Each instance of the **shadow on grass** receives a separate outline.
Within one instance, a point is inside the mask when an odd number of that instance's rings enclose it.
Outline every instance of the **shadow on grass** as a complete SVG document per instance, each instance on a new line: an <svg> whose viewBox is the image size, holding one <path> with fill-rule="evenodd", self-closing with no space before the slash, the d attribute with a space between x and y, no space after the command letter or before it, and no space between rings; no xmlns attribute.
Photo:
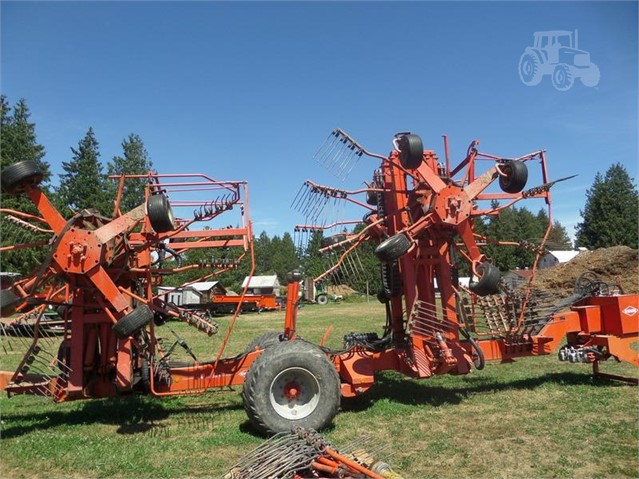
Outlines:
<svg viewBox="0 0 639 479"><path fill-rule="evenodd" d="M184 412L193 414L186 415L185 421L190 422L201 420L202 413L242 409L242 405L232 405L191 406L170 404L167 408L161 399L132 395L105 399L87 400L80 407L69 410L49 410L39 413L17 414L4 414L4 423L1 434L3 440L24 435L36 430L40 431L61 426L92 424L118 425L117 433L127 435L145 433L164 426L158 422L169 417L173 414Z"/></svg>
<svg viewBox="0 0 639 479"><path fill-rule="evenodd" d="M513 390L531 390L541 386L554 383L562 386L577 385L602 386L626 386L619 382L572 372L563 372L522 379L503 380L499 381L488 378L473 377L465 378L464 385L434 386L426 380L420 382L409 380L394 374L384 374L377 378L374 387L367 393L358 397L342 400L342 410L355 412L367 410L378 401L384 399L407 405L427 405L435 407L459 404L474 394Z"/></svg>
<svg viewBox="0 0 639 479"><path fill-rule="evenodd" d="M179 414L186 413L183 420L188 423L204 419L201 414L231 410L242 410L242 404L183 405L165 402L158 398L132 395L106 399L90 400L81 403L81 407L67 410L48 410L40 413L4 414L4 426L1 435L3 439L15 438L34 431L40 431L61 426L93 424L118 425L117 433L129 435L140 434L166 427L160 421ZM571 372L563 372L522 379L506 380L495 380L491 378L469 377L464 379L463 385L433 385L427 381L411 381L397 374L388 373L380 375L372 389L362 396L342 401L342 410L355 412L367 410L380 400L385 399L402 404L439 406L459 404L473 394L512 390L530 390L549 383L564 385L617 386L622 384L615 381ZM248 420L239 425L240 431L256 437L262 436Z"/></svg>

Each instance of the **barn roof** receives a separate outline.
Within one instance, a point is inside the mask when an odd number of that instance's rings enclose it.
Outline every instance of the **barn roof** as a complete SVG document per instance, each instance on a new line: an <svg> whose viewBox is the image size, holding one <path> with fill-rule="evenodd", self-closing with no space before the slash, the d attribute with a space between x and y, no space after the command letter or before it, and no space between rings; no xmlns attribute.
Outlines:
<svg viewBox="0 0 639 479"><path fill-rule="evenodd" d="M579 254L582 252L580 251L569 250L567 251L562 251L556 250L558 251L551 251L547 254L549 254L553 256L557 259L559 263L565 263L571 260Z"/></svg>
<svg viewBox="0 0 639 479"><path fill-rule="evenodd" d="M280 285L276 275L268 275L264 276L254 276L250 279L249 288L270 288L279 287ZM242 287L246 287L249 277L246 277L243 282Z"/></svg>
<svg viewBox="0 0 639 479"><path fill-rule="evenodd" d="M223 291L227 290L221 285L219 281L208 281L206 282L201 282L193 283L189 286L200 292L205 292L209 291L218 285Z"/></svg>

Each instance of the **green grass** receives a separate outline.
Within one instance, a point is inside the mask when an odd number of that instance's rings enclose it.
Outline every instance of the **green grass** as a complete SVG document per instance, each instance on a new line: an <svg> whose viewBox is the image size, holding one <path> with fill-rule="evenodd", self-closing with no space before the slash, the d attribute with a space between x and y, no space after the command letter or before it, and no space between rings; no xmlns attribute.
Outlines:
<svg viewBox="0 0 639 479"><path fill-rule="evenodd" d="M325 435L338 446L361 436L369 436L371 442L385 447L383 458L407 478L527 477L638 477L637 457L638 429L637 414L638 388L621 383L591 377L589 366L561 363L554 357L526 358L507 365L489 364L486 369L464 376L441 376L422 381L409 380L394 373L381 373L374 388L364 396L343 402L341 412ZM24 396L0 399L2 441L1 446L0 477L214 477L221 476L235 461L264 440L248 425L238 388L194 396L159 398L138 395L54 404L43 398ZM374 302L305 307L299 311L299 333L308 340L319 341L329 324L334 326L328 344L339 347L343 333L380 331L384 314L382 306ZM240 316L226 355L241 352L253 336L283 327L283 312ZM170 323L170 327L185 337L200 359L210 358L218 349L229 320L222 318L220 334L210 338L182 324ZM635 369L622 365L605 365L605 371L636 375ZM0 357L3 367L18 360L16 352ZM172 336L165 327L159 330L168 341Z"/></svg>

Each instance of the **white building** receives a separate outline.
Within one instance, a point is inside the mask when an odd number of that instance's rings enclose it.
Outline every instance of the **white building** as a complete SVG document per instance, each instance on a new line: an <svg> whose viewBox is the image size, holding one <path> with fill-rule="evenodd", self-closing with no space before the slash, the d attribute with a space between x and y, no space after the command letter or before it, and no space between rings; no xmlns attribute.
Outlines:
<svg viewBox="0 0 639 479"><path fill-rule="evenodd" d="M269 275L265 276L253 276L248 283L249 277L246 277L242 285L242 289L248 284L247 294L262 295L271 294L275 294L276 296L280 296L280 284L276 275Z"/></svg>
<svg viewBox="0 0 639 479"><path fill-rule="evenodd" d="M199 304L211 302L212 295L226 295L226 290L219 281L202 282L194 283L182 288L166 287L158 287L158 293L164 296L163 300L177 305L192 304Z"/></svg>
<svg viewBox="0 0 639 479"><path fill-rule="evenodd" d="M161 295L163 300L168 303L172 303L178 306L186 304L199 304L201 301L202 294L194 288L190 286L184 288L164 287L158 287L158 294Z"/></svg>

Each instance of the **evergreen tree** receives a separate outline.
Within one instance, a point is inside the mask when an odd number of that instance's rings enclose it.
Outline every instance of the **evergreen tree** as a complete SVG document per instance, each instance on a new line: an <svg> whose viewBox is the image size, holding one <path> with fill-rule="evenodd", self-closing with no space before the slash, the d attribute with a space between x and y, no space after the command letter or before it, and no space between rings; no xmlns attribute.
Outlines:
<svg viewBox="0 0 639 479"><path fill-rule="evenodd" d="M300 261L298 257L296 248L290 233L285 232L280 241L277 249L273 248L273 268L278 276L281 284L287 284L287 273L300 267Z"/></svg>
<svg viewBox="0 0 639 479"><path fill-rule="evenodd" d="M87 209L94 209L105 215L110 216L112 212L111 201L100 161L99 144L91 127L90 127L83 139L79 141L77 149L72 147L73 156L71 162L61 162L64 173L60 175L59 200L63 207L76 211Z"/></svg>
<svg viewBox="0 0 639 479"><path fill-rule="evenodd" d="M13 113L10 114L11 110L4 95L0 99L2 136L1 137L1 167L3 168L17 162L31 160L36 162L44 176L44 182L48 181L50 174L49 164L42 160L46 154L43 146L37 143L35 128L35 124L29 121L30 116L30 112L24 99L19 99L13 109Z"/></svg>
<svg viewBox="0 0 639 479"><path fill-rule="evenodd" d="M149 157L142 140L139 135L131 133L122 143L123 155L114 157L108 166L108 175L145 175L152 170L152 162ZM148 182L145 178L130 178L125 181L123 193L120 205L121 212L125 213L138 206L144 202L145 194L145 189Z"/></svg>
<svg viewBox="0 0 639 479"><path fill-rule="evenodd" d="M263 231L254 243L254 249L256 261L256 274L261 275L266 274L272 270L271 240L265 230Z"/></svg>
<svg viewBox="0 0 639 479"><path fill-rule="evenodd" d="M309 241L302 255L301 261L304 273L306 277L311 277L315 278L324 272L326 268L320 252L319 251L322 247L322 243L324 236L322 230L316 230L311 233Z"/></svg>
<svg viewBox="0 0 639 479"><path fill-rule="evenodd" d="M44 175L44 180L40 185L46 192L50 171L49 164L43 160L45 153L44 147L37 142L35 124L29 121L30 113L25 100L20 98L12 110L3 94L0 98L0 164L2 169L14 163L28 160L35 161ZM4 271L27 273L31 271L43 261L46 253L45 248L30 248L22 250L8 251L2 254L0 268ZM0 240L2 246L17 245L32 243L42 239L42 236L16 226L6 220L4 216L0 218L0 225L2 232ZM0 199L3 208L21 211L40 216L32 202L26 196L11 196L3 194Z"/></svg>
<svg viewBox="0 0 639 479"><path fill-rule="evenodd" d="M583 221L577 225L576 244L591 249L620 245L624 245L634 248L638 248L639 196L632 179L623 165L618 163L611 166L603 176L598 172L595 177L592 187L586 192L586 204L584 210L580 211Z"/></svg>

